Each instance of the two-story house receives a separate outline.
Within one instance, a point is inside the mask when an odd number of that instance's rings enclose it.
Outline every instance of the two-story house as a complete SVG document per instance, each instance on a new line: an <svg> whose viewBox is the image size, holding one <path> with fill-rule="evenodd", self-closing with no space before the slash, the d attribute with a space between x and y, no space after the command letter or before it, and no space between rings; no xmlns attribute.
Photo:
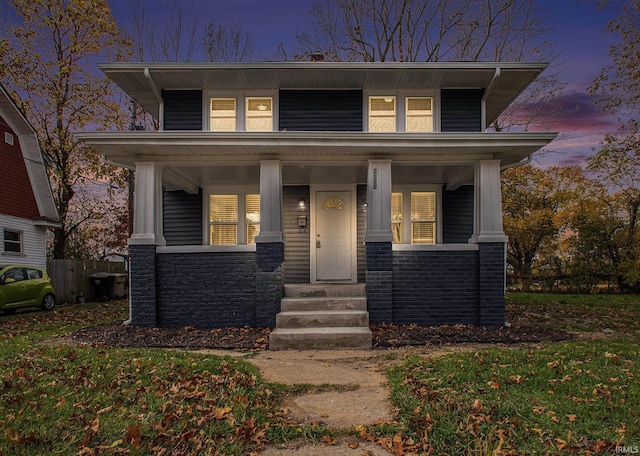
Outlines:
<svg viewBox="0 0 640 456"><path fill-rule="evenodd" d="M46 268L46 231L48 227L60 226L56 209L36 133L34 129L14 103L4 88L0 84L0 264L18 264Z"/></svg>
<svg viewBox="0 0 640 456"><path fill-rule="evenodd" d="M272 63L115 63L99 65L103 72L160 121L160 132L85 132L76 136L103 153L108 160L136 171L134 235L130 238L131 272L131 322L136 325L165 327L191 325L198 327L260 325L279 326L272 336L273 346L282 346L275 337L305 338L299 332L320 332L305 326L353 326L348 313L360 312L358 325L368 328L367 316L373 323L472 324L496 327L504 325L505 236L502 227L500 173L503 168L518 164L556 137L551 133L487 133L486 128L547 66L539 63L381 63L278 62ZM363 307L353 308L322 296L362 294ZM336 330L320 344L329 344L350 330ZM289 304L294 296L307 299L306 303ZM305 317L300 311L314 309Z"/></svg>

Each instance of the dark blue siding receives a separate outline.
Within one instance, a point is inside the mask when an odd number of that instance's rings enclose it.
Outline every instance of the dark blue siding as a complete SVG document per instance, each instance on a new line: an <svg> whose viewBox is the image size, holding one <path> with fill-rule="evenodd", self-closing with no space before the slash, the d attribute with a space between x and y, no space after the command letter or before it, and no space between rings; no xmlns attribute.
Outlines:
<svg viewBox="0 0 640 456"><path fill-rule="evenodd" d="M484 93L484 89L441 89L441 132L477 132L481 131L481 100Z"/></svg>
<svg viewBox="0 0 640 456"><path fill-rule="evenodd" d="M163 191L163 228L164 236L168 246L185 245L202 245L203 222L202 215L202 193L194 194L189 194L183 191Z"/></svg>
<svg viewBox="0 0 640 456"><path fill-rule="evenodd" d="M363 118L362 101L362 90L281 90L279 98L279 129L290 131L362 131Z"/></svg>
<svg viewBox="0 0 640 456"><path fill-rule="evenodd" d="M162 95L164 103L164 130L202 130L202 90L163 90Z"/></svg>
<svg viewBox="0 0 640 456"><path fill-rule="evenodd" d="M443 210L443 243L467 243L473 233L474 211L474 187L471 185L460 186L456 191L443 190L443 198L442 202Z"/></svg>

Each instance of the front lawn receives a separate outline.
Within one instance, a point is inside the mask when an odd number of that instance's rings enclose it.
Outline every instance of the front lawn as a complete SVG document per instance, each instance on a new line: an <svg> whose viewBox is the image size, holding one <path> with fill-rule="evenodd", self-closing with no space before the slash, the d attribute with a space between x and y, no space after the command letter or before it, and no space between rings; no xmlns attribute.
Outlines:
<svg viewBox="0 0 640 456"><path fill-rule="evenodd" d="M0 318L0 379L0 429L0 454L168 454L246 454L259 446L265 439L265 429L276 400L273 393L259 378L257 369L248 363L231 359L158 349L105 349L82 345L68 345L58 336L84 325L122 318L124 303L63 307L48 313L38 312Z"/></svg>
<svg viewBox="0 0 640 456"><path fill-rule="evenodd" d="M255 367L241 360L158 348L119 348L75 343L68 335L79 328L127 319L127 303L120 302L60 307L51 312L32 312L0 317L0 454L156 454L160 455L213 454L251 454L266 444L302 437L330 442L334 436L348 434L380 444L395 455L424 454L455 455L616 454L616 448L632 450L640 446L640 362L640 300L637 296L512 294L507 297L507 318L515 324L510 328L547 328L579 334L572 341L509 345L495 344L438 357L409 355L388 373L393 403L398 408L397 420L345 430L331 430L318 423L304 425L287 421L281 403L283 396L300 394L300 386L287 387L263 383ZM454 345L460 328L450 327L438 339L441 344ZM208 336L226 337L217 331ZM387 352L378 351L382 360Z"/></svg>

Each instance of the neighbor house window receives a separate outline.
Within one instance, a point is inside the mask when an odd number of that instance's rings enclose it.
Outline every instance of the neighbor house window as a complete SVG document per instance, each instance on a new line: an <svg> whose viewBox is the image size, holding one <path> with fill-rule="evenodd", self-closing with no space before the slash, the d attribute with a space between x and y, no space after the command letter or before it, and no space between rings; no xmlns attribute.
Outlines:
<svg viewBox="0 0 640 456"><path fill-rule="evenodd" d="M373 96L369 98L369 132L396 132L396 96Z"/></svg>
<svg viewBox="0 0 640 456"><path fill-rule="evenodd" d="M412 189L408 189L401 191L399 189L391 194L391 209L393 241L394 244L437 244L437 214L438 200L436 191L409 191Z"/></svg>
<svg viewBox="0 0 640 456"><path fill-rule="evenodd" d="M8 229L3 229L3 240L4 248L2 252L12 254L21 254L23 251L23 245L22 232Z"/></svg>
<svg viewBox="0 0 640 456"><path fill-rule="evenodd" d="M406 132L433 132L433 103L431 97L406 97Z"/></svg>
<svg viewBox="0 0 640 456"><path fill-rule="evenodd" d="M211 245L221 245L255 244L255 238L260 229L260 194L249 194L233 195L210 195L209 204L209 241ZM241 225L239 214L244 214L245 223Z"/></svg>
<svg viewBox="0 0 640 456"><path fill-rule="evenodd" d="M273 131L273 113L272 98L268 97L248 97L246 100L246 131Z"/></svg>
<svg viewBox="0 0 640 456"><path fill-rule="evenodd" d="M210 98L210 131L236 131L236 100L233 98Z"/></svg>

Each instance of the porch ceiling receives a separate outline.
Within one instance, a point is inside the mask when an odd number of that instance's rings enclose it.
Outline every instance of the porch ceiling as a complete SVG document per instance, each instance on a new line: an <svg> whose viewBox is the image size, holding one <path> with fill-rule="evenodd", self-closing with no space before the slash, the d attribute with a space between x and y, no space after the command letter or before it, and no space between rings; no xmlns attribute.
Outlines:
<svg viewBox="0 0 640 456"><path fill-rule="evenodd" d="M120 62L99 64L105 74L154 116L158 118L160 110L159 90L169 89L237 90L284 89L399 89L410 90L452 88L493 88L486 95L487 126L547 67L548 63L489 62L315 62L189 63L136 63ZM494 79L497 69L500 77Z"/></svg>
<svg viewBox="0 0 640 456"><path fill-rule="evenodd" d="M163 164L165 187L196 193L200 187L217 183L233 184L259 182L259 160L279 159L284 163L283 178L285 184L344 183L366 182L366 165L370 159L391 159L394 167L401 166L420 169L420 181L447 184L447 188L455 188L472 178L472 164L479 159L500 159L503 166L517 163L532 154L555 138L555 133L438 133L426 134L392 133L280 132L232 132L228 133L163 131L159 132L103 132L77 133L77 138L104 154L107 160L134 169L136 162L155 162ZM410 180L416 173L398 171L394 181Z"/></svg>

